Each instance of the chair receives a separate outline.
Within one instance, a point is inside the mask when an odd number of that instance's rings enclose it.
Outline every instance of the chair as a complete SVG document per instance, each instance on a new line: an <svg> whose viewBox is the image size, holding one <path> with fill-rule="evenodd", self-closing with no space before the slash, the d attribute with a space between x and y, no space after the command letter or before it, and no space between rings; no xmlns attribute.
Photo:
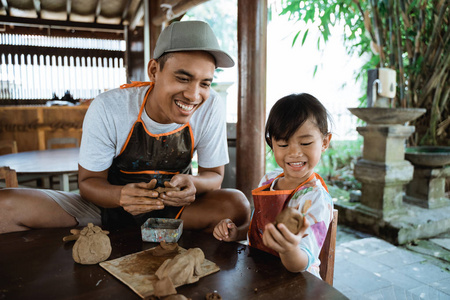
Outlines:
<svg viewBox="0 0 450 300"><path fill-rule="evenodd" d="M338 216L338 210L334 208L333 213L333 217L332 221L329 226L327 234L319 256L320 262L321 262L320 267L320 275L324 281L333 286L334 267L335 259L336 239Z"/></svg>
<svg viewBox="0 0 450 300"><path fill-rule="evenodd" d="M0 140L0 154L7 154L14 153L18 153L18 149L17 144L15 140Z"/></svg>
<svg viewBox="0 0 450 300"><path fill-rule="evenodd" d="M0 169L0 179L5 180L5 187L18 187L18 183L16 171L6 166L1 166Z"/></svg>
<svg viewBox="0 0 450 300"><path fill-rule="evenodd" d="M78 138L72 137L62 137L58 138L51 138L47 140L47 149L65 148L74 147L79 147L79 142ZM66 174L69 178L69 182L73 183L77 183L78 181L78 174L76 173L72 173L70 174ZM54 177L50 177L50 188L54 190L54 184L59 183L58 176L52 176Z"/></svg>

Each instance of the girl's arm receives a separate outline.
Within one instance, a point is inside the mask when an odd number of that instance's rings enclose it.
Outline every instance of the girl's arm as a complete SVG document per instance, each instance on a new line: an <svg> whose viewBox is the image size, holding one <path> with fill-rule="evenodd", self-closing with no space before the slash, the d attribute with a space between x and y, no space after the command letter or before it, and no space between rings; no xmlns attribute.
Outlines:
<svg viewBox="0 0 450 300"><path fill-rule="evenodd" d="M309 228L309 222L305 217L303 226L298 234L291 233L287 227L282 223L277 225L277 229L272 223L266 225L263 237L263 241L266 246L278 252L280 256L281 261L288 271L295 272L300 272L305 270L308 265L309 259L305 251L300 248L299 245L305 235L306 230Z"/></svg>

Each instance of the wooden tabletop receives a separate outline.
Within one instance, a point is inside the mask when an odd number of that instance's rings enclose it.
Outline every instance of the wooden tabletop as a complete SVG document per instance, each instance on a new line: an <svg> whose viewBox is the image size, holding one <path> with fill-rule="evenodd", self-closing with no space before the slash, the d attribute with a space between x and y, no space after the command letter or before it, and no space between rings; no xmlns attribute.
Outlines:
<svg viewBox="0 0 450 300"><path fill-rule="evenodd" d="M74 262L72 258L73 242L63 243L62 238L70 234L68 228L60 229L41 229L0 235L0 299L142 299L124 284L98 265L81 265ZM348 299L343 295L326 283L307 272L297 274L286 271L277 257L239 243L229 243L217 241L209 234L191 231L184 231L178 243L186 249L200 246L207 259L215 263L220 267L220 271L202 278L198 282L176 288L177 292L193 300L205 299L205 294L216 291L225 299ZM109 260L155 247L156 243L143 242L139 228L115 231L109 234L113 250Z"/></svg>
<svg viewBox="0 0 450 300"><path fill-rule="evenodd" d="M70 191L69 179L69 175L72 174L78 173L78 168L79 148L60 148L58 149L53 149L33 151L29 151L9 154L0 156L0 166L7 166L15 170L18 175L30 175L59 176L60 190L66 191Z"/></svg>
<svg viewBox="0 0 450 300"><path fill-rule="evenodd" d="M8 166L19 174L56 174L78 172L78 166L79 148L61 148L59 149L52 149L35 151L31 151L15 153L0 156L0 166Z"/></svg>

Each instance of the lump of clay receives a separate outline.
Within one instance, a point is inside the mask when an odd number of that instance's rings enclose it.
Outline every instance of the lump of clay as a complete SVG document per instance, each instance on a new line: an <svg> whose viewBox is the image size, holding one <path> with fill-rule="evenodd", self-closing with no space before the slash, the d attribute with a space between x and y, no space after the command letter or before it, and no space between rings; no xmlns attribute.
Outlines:
<svg viewBox="0 0 450 300"><path fill-rule="evenodd" d="M176 187L158 187L154 189L153 190L161 194L162 193L172 191L180 191L180 188Z"/></svg>
<svg viewBox="0 0 450 300"><path fill-rule="evenodd" d="M298 234L300 230L303 225L303 215L297 210L293 208L289 207L288 207L284 209L278 214L274 223L275 227L278 223L283 223L292 233L297 234Z"/></svg>
<svg viewBox="0 0 450 300"><path fill-rule="evenodd" d="M158 269L155 274L160 280L165 277L169 277L174 285L174 286L178 286L195 282L197 282L204 272L201 266L205 258L203 251L199 248L190 248L186 252L179 254L172 259L167 259Z"/></svg>
<svg viewBox="0 0 450 300"><path fill-rule="evenodd" d="M104 261L110 256L112 249L109 237L107 236L107 232L102 230L99 226L95 226L90 222L87 227L83 228L80 232L80 235L73 247L72 255L74 260L78 263L87 265L94 264Z"/></svg>
<svg viewBox="0 0 450 300"><path fill-rule="evenodd" d="M170 295L161 299L165 300L189 300L192 298L188 298L183 295L179 294L174 294L176 295Z"/></svg>
<svg viewBox="0 0 450 300"><path fill-rule="evenodd" d="M167 243L164 241L162 241L158 246L154 248L151 252L153 256L164 256L178 253L178 244L176 243Z"/></svg>
<svg viewBox="0 0 450 300"><path fill-rule="evenodd" d="M221 295L217 292L213 292L211 293L207 293L205 299L208 300L222 300L222 299Z"/></svg>

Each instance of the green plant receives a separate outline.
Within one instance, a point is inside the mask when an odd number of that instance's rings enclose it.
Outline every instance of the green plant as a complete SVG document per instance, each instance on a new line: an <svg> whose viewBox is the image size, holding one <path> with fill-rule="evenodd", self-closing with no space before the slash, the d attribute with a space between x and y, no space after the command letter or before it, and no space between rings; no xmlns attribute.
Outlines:
<svg viewBox="0 0 450 300"><path fill-rule="evenodd" d="M317 43L319 50L330 35L330 27L340 22L344 24L343 36L349 54L356 53L360 55L367 54L369 58L359 73L355 74L355 80L361 80L364 88L367 84L367 70L382 67L391 68L397 70L397 96L394 100L394 107L427 108L427 113L412 123L417 129L409 142L413 145L450 145L450 106L448 102L450 91L449 79L450 65L449 37L449 0L332 0L328 1L314 0L280 0L283 8L281 12L301 26L293 41L293 45L300 38L303 44L308 36L308 28L304 24L312 23L317 25L321 33Z"/></svg>

